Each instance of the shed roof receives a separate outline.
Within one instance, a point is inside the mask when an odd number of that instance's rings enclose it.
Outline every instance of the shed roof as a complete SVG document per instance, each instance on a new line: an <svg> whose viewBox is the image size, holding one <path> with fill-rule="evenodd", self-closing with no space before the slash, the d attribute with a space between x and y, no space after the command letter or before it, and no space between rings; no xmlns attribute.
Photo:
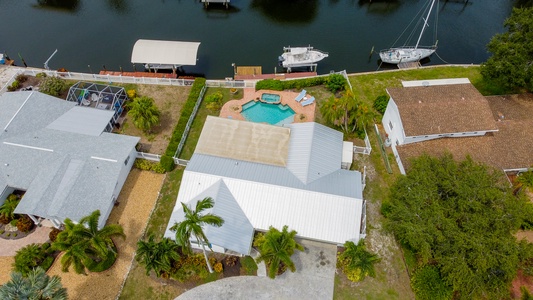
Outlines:
<svg viewBox="0 0 533 300"><path fill-rule="evenodd" d="M398 108L406 136L420 136L434 134L438 134L497 130L492 114L486 99L470 84L454 84L450 85L419 86L398 88L387 88L388 92Z"/></svg>
<svg viewBox="0 0 533 300"><path fill-rule="evenodd" d="M198 48L199 48L200 42L192 42L172 41L154 40L138 39L133 48L131 60L132 63L168 64L177 65L196 65Z"/></svg>

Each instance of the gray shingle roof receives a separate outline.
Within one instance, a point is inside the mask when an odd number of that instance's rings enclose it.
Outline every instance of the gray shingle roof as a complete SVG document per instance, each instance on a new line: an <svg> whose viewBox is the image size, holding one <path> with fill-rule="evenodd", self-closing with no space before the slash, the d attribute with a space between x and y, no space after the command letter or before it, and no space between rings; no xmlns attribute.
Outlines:
<svg viewBox="0 0 533 300"><path fill-rule="evenodd" d="M133 150L140 138L101 132L97 136L92 124L99 128L105 120L101 118L79 118L78 124L86 123L82 127L91 129L80 133L75 130L63 130L59 127L46 128L63 116L72 112L74 104L39 93L20 92L22 93L5 93L0 99L1 114L0 124L8 124L7 129L0 137L0 182L4 181L10 186L27 192L16 209L16 213L31 214L46 218L55 218L61 220L69 218L75 221L97 209L101 211L101 216L107 216L112 207L113 194L125 160ZM105 218L100 218L100 225L105 224ZM89 114L93 114L92 110L83 108ZM10 110L12 116L3 113ZM2 110L5 104L8 110ZM20 104L23 97L25 104ZM81 111L74 107L74 111Z"/></svg>

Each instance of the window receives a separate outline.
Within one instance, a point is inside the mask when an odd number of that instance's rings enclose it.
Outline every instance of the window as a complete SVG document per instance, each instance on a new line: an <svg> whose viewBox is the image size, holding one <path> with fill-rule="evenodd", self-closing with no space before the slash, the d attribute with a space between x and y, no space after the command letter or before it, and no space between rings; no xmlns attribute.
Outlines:
<svg viewBox="0 0 533 300"><path fill-rule="evenodd" d="M127 165L129 161L130 157L128 156L124 162L125 165Z"/></svg>
<svg viewBox="0 0 533 300"><path fill-rule="evenodd" d="M389 126L391 130L393 129L393 125L391 121L389 121Z"/></svg>

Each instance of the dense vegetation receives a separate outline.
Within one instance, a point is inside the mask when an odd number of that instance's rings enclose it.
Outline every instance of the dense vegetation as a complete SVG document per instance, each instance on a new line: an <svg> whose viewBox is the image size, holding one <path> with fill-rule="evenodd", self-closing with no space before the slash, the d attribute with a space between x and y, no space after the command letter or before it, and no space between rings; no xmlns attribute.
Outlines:
<svg viewBox="0 0 533 300"><path fill-rule="evenodd" d="M37 300L63 300L68 299L67 290L61 286L61 278L58 276L49 277L42 268L37 268L25 276L18 272L11 273L11 280L0 287L0 299L7 300L16 300L20 299Z"/></svg>
<svg viewBox="0 0 533 300"><path fill-rule="evenodd" d="M446 299L450 289L454 291L456 299L501 299L509 296L509 284L516 276L518 268L528 266L533 255L530 243L517 243L512 233L532 220L532 205L521 195L515 196L505 182L501 181L501 174L473 161L469 158L461 162L456 162L451 155L446 155L441 158L422 156L412 161L412 166L407 175L399 178L391 188L390 195L390 202L383 204L382 211L387 218L386 226L406 248L414 252L418 260L419 268L413 279L413 287L419 298L426 294L433 295L434 299ZM441 297L437 297L425 288L435 289L438 285ZM419 284L431 278L432 284ZM426 269L432 265L436 270Z"/></svg>
<svg viewBox="0 0 533 300"><path fill-rule="evenodd" d="M366 276L375 277L375 273L374 264L380 261L379 256L366 250L365 242L362 238L357 245L354 242L350 241L345 242L344 247L344 251L337 256L337 267L342 269L344 274L346 275L349 280L356 282L364 280Z"/></svg>
<svg viewBox="0 0 533 300"><path fill-rule="evenodd" d="M509 30L504 33L495 35L491 40L487 46L488 50L493 54L482 66L481 73L485 78L493 80L499 84L510 90L523 90L533 91L533 7L527 8L514 8L510 17L505 21L504 25Z"/></svg>
<svg viewBox="0 0 533 300"><path fill-rule="evenodd" d="M269 79L261 80L256 83L255 90L277 90L279 91L293 89L301 89L307 87L317 86L322 85L326 85L327 89L334 93L338 91L344 90L347 82L343 75L337 74L331 74L328 76L320 76L309 78L290 80L283 80Z"/></svg>

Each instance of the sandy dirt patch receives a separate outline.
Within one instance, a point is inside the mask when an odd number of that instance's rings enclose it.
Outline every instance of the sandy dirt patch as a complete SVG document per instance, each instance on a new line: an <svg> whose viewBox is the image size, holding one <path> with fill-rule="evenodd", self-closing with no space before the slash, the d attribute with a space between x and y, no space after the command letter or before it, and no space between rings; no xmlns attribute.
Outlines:
<svg viewBox="0 0 533 300"><path fill-rule="evenodd" d="M145 134L134 126L132 122L127 116L121 128L117 131L123 134L141 137L142 151L157 154L163 154L165 151L174 128L180 116L182 108L190 92L191 87L150 85L138 85L137 92L138 96L147 96L153 99L156 105L161 112L160 123L153 127L150 134Z"/></svg>
<svg viewBox="0 0 533 300"><path fill-rule="evenodd" d="M130 267L137 242L146 226L151 211L157 199L164 175L132 169L118 199L119 205L113 209L106 224L120 224L124 229L126 239L114 239L120 254L116 262L109 270L99 273L90 273L86 276L77 274L71 269L67 274L61 271L60 258L56 260L47 274L52 275L57 275L61 277L63 286L67 288L70 299L115 299Z"/></svg>

